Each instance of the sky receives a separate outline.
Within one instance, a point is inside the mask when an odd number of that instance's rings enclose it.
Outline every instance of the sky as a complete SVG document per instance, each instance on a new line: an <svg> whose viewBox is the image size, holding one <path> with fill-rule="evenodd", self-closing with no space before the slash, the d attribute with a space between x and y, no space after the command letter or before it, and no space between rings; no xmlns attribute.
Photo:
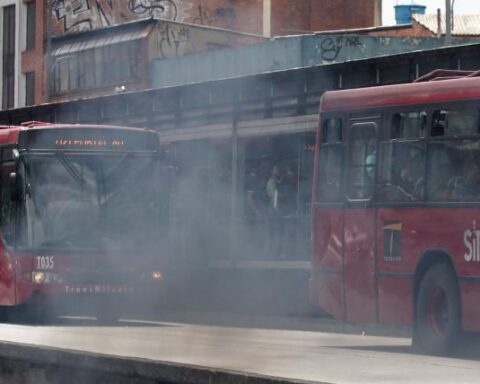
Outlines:
<svg viewBox="0 0 480 384"><path fill-rule="evenodd" d="M426 13L435 14L438 7L442 9L442 14L445 14L445 0L414 0L416 1L408 0L383 0L382 8L383 12L382 18L383 20L383 25L391 25L395 24L394 11L394 5L412 4L411 3L427 6ZM457 14L480 14L480 0L454 0L454 12Z"/></svg>

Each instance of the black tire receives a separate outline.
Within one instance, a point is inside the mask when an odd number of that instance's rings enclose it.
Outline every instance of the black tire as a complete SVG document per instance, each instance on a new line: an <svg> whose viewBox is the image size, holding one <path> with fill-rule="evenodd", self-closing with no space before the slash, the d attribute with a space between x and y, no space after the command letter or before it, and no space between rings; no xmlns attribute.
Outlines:
<svg viewBox="0 0 480 384"><path fill-rule="evenodd" d="M455 274L447 264L436 264L427 271L420 283L415 308L415 322L413 332L413 346L425 353L439 355L446 355L452 352L459 337L461 332L461 309L459 289Z"/></svg>

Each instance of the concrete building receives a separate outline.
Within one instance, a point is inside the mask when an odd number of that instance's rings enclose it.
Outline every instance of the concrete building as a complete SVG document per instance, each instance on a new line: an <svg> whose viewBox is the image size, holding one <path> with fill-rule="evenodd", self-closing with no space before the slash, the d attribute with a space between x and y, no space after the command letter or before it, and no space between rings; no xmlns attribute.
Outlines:
<svg viewBox="0 0 480 384"><path fill-rule="evenodd" d="M149 1L133 0L129 1L85 0L62 0L52 3L52 33L65 33L98 28L146 17L156 17L177 22L198 24L249 33L262 34L269 37L278 35L295 34L314 31L335 29L368 27L381 25L381 0L249 0L157 0Z"/></svg>
<svg viewBox="0 0 480 384"><path fill-rule="evenodd" d="M150 70L153 60L169 61L169 59L197 53L237 47L261 42L265 39L261 36L202 26L163 20L153 17L124 23L119 25L78 32L72 32L52 37L49 59L49 67L50 101L56 101L111 94L120 92L147 89L151 88L150 77Z"/></svg>
<svg viewBox="0 0 480 384"><path fill-rule="evenodd" d="M42 103L52 100L52 78L56 76L59 67L65 68L66 64L57 64L59 43L68 36L78 40L78 34L102 30L147 18L161 19L175 23L194 24L242 33L261 35L265 37L307 33L313 31L336 29L373 27L381 24L381 0L295 0L152 0L148 1L134 0L58 0L54 1L40 0L0 0L0 11L1 31L0 52L2 56L0 107L4 109ZM250 43L245 39L239 44L210 43L206 50ZM105 91L109 92L116 87L108 87ZM58 100L58 94L53 99ZM200 29L191 31L205 31Z"/></svg>
<svg viewBox="0 0 480 384"><path fill-rule="evenodd" d="M31 29L23 28L27 20L27 13L31 16L31 8L30 3L25 3L20 0L0 0L0 53L1 57L0 64L0 107L3 109L25 106L26 98L26 77L21 70L21 53L31 41L26 39L32 37L26 32L31 32Z"/></svg>

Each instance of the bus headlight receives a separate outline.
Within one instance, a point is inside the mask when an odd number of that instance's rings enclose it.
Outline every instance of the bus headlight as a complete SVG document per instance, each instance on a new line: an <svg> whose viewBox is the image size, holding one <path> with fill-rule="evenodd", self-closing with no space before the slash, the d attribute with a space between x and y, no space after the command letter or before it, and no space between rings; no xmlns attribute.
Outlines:
<svg viewBox="0 0 480 384"><path fill-rule="evenodd" d="M159 271L153 271L151 275L151 278L154 280L161 280L163 277L161 272Z"/></svg>
<svg viewBox="0 0 480 384"><path fill-rule="evenodd" d="M63 280L61 276L57 274L52 272L34 271L30 273L30 279L25 279L30 281L36 284L59 284L63 282ZM27 277L27 273L26 273L24 277Z"/></svg>
<svg viewBox="0 0 480 384"><path fill-rule="evenodd" d="M44 272L32 272L32 282L36 283L37 284L41 284L45 282L46 276Z"/></svg>

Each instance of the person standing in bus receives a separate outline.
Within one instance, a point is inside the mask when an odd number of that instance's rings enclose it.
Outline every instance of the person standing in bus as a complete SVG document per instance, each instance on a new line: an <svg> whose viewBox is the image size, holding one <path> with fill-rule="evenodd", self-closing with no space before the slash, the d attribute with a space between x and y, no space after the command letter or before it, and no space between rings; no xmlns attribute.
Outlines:
<svg viewBox="0 0 480 384"><path fill-rule="evenodd" d="M267 154L261 156L259 163L254 165L245 175L246 199L246 229L249 237L252 250L257 255L254 257L261 257L266 255L268 245L269 229L267 224L269 211L269 199L267 195L266 186L268 180L270 176L271 164L271 160Z"/></svg>
<svg viewBox="0 0 480 384"><path fill-rule="evenodd" d="M279 258L283 259L294 259L295 257L296 244L297 212L297 201L298 179L297 175L292 164L287 164L282 175L281 182L278 189L279 195L277 206L281 217L281 235L280 233L281 246Z"/></svg>
<svg viewBox="0 0 480 384"><path fill-rule="evenodd" d="M272 166L271 174L266 185L266 191L269 201L269 240L270 246L269 248L274 257L279 257L281 245L281 235L282 229L281 224L281 215L279 209L279 185L281 184L280 169L277 163Z"/></svg>

